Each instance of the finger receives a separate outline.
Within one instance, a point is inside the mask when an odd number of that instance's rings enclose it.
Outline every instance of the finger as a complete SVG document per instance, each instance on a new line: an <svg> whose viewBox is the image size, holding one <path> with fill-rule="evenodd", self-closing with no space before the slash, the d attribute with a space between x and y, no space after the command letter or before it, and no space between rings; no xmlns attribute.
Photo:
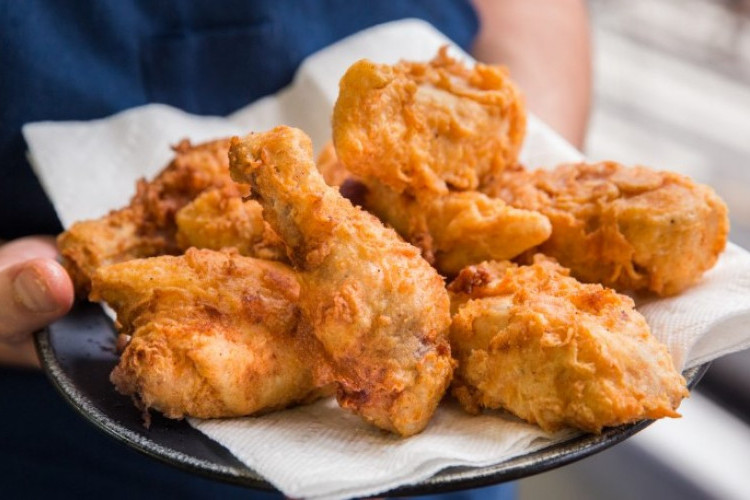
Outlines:
<svg viewBox="0 0 750 500"><path fill-rule="evenodd" d="M43 258L56 259L58 253L54 237L48 236L31 236L17 239L0 246L0 269L9 265L37 258Z"/></svg>
<svg viewBox="0 0 750 500"><path fill-rule="evenodd" d="M0 270L0 341L21 343L27 340L31 333L67 313L73 303L74 291L70 278L60 264L49 258L34 258L30 260L6 266Z"/></svg>

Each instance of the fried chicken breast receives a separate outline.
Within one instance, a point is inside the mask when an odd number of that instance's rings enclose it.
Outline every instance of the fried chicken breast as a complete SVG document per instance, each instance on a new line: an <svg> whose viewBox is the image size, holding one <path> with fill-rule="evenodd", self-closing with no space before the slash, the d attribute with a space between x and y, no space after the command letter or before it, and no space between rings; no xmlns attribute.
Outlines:
<svg viewBox="0 0 750 500"><path fill-rule="evenodd" d="M515 162L525 133L525 111L520 93L510 80L504 68L477 63L471 70L448 55L445 46L430 63L402 62L392 66L363 60L352 65L341 79L339 95L333 111L333 139L338 157L348 169L358 176L377 179L398 193L407 192L413 196L444 194L450 189L461 190L477 189L486 177L499 172L507 165Z"/></svg>
<svg viewBox="0 0 750 500"><path fill-rule="evenodd" d="M482 408L502 408L550 432L569 425L595 434L603 428L645 419L680 416L675 411L682 399L688 395L684 379L675 369L668 349L653 337L645 320L635 309L632 299L596 284L583 284L570 277L567 270L548 258L538 255L531 266L520 266L507 262L490 262L464 269L449 287L455 312L451 328L451 349L458 362L452 392L468 412L477 412Z"/></svg>
<svg viewBox="0 0 750 500"><path fill-rule="evenodd" d="M211 418L252 415L312 400L327 392L313 378L311 358L314 341L307 342L299 333L299 286L294 271L286 265L242 256L232 252L190 249L183 256L165 256L133 260L99 268L93 276L91 300L105 300L116 312L118 330L131 338L110 378L119 392L132 396L145 409L154 408L170 418L194 417Z"/></svg>
<svg viewBox="0 0 750 500"><path fill-rule="evenodd" d="M327 185L314 164L310 139L298 129L278 127L268 132L251 134L242 140L234 137L230 150L230 162L233 179L251 184L252 192L264 208L266 218L288 247L292 262L298 270L301 286L300 305L305 323L309 323L325 354L326 362L319 366L325 377L338 385L338 402L378 427L406 436L420 432L427 424L447 388L452 372L452 362L447 336L450 321L448 296L441 278L420 256L417 249L405 242L371 215L355 207L334 188Z"/></svg>
<svg viewBox="0 0 750 500"><path fill-rule="evenodd" d="M614 162L566 164L551 170L526 171L521 168L508 169L485 186L482 191L515 207L542 212L552 223L552 236L535 249L556 259L582 281L598 283L621 290L647 290L660 295L673 295L695 283L705 271L712 267L725 247L729 230L727 207L712 189L675 173L654 171L645 167L626 167Z"/></svg>

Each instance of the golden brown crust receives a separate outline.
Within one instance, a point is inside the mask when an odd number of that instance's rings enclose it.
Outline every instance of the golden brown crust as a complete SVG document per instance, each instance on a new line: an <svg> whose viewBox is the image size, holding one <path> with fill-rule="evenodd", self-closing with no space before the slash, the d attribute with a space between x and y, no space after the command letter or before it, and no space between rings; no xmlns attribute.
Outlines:
<svg viewBox="0 0 750 500"><path fill-rule="evenodd" d="M164 235L157 233L147 233L141 231L142 210L137 207L128 207L112 212L102 218L77 222L58 236L57 243L64 267L72 279L78 296L85 297L89 290L91 278L97 269L102 266L139 257L169 253L173 246Z"/></svg>
<svg viewBox="0 0 750 500"><path fill-rule="evenodd" d="M514 206L543 213L552 223L552 236L536 250L554 257L571 270L574 276L586 282L597 282L621 290L648 290L661 295L675 294L695 283L703 273L715 264L727 241L729 223L726 205L710 188L675 173L654 171L644 167L626 167L614 162L603 162L592 164L566 164L551 170L524 171L520 168L506 170L483 189L488 194L502 199Z"/></svg>
<svg viewBox="0 0 750 500"><path fill-rule="evenodd" d="M339 96L333 113L333 138L337 154L347 169L360 176L377 179L399 193L406 191L413 196L441 194L451 189L464 190L477 189L486 177L499 172L508 164L515 162L525 133L525 111L520 93L512 83L503 68L479 64L470 70L448 55L445 46L430 63L402 62L392 66L362 60L351 66L341 80Z"/></svg>
<svg viewBox="0 0 750 500"><path fill-rule="evenodd" d="M647 419L678 416L675 409L688 394L683 377L676 371L666 347L652 337L645 319L636 311L631 298L594 284L582 284L568 276L568 271L539 254L532 265L519 267L509 263L487 263L465 269L450 286L456 311L451 328L451 346L458 363L453 385L453 393L467 411L476 412L483 408L503 408L549 432L568 425L592 432L600 432L602 428Z"/></svg>
<svg viewBox="0 0 750 500"><path fill-rule="evenodd" d="M514 208L497 198L491 198L476 191L453 192L427 199L416 199L404 193L399 194L377 181L365 181L366 191L363 206L391 226L408 241L421 249L423 257L445 276L454 276L466 266L488 260L498 260L511 259L545 241L551 233L551 227L547 218L538 212Z"/></svg>
<svg viewBox="0 0 750 500"><path fill-rule="evenodd" d="M372 216L356 208L335 189L327 185L314 166L310 139L298 129L279 127L268 132L248 135L244 140L234 139L230 151L231 170L235 179L251 184L253 193L264 207L267 219L288 246L293 263L300 269L301 292L300 307L329 360L320 370L339 386L338 399L343 407L349 408L377 426L406 436L419 432L426 426L450 380L452 364L446 333L450 321L448 298L441 277L420 257L417 249L406 243Z"/></svg>
<svg viewBox="0 0 750 500"><path fill-rule="evenodd" d="M282 264L245 257L232 252L190 249L184 256L166 256L132 260L98 269L93 278L92 300L104 300L116 311L119 331L131 338L110 378L120 393L133 396L146 408L154 408L172 419L187 416L210 418L241 416L260 413L307 401L326 393L313 377L314 354L312 342L300 337L298 300L299 286L294 272Z"/></svg>
<svg viewBox="0 0 750 500"><path fill-rule="evenodd" d="M286 261L286 249L281 240L263 218L263 208L254 200L243 200L235 187L219 189L209 189L205 191L177 212L175 220L177 226L176 243L183 251L191 247L219 250L233 248L237 250L241 255L271 260Z"/></svg>

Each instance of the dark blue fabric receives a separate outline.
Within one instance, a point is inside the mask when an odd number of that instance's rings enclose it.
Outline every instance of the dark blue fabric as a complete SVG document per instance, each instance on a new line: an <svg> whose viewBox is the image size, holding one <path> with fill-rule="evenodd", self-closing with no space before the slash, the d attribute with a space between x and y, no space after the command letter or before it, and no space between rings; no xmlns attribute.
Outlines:
<svg viewBox="0 0 750 500"><path fill-rule="evenodd" d="M141 455L100 432L84 420L64 402L41 373L4 369L0 369L0 392L3 402L0 432L0 499L35 499L39 498L70 499L102 498L111 499L146 499L251 498L261 500L279 500L280 495L231 486L194 476Z"/></svg>
<svg viewBox="0 0 750 500"><path fill-rule="evenodd" d="M425 496L409 497L413 500L510 500L516 498L517 494L517 483L508 483L499 485L487 487L453 492L444 494L440 494Z"/></svg>
<svg viewBox="0 0 750 500"><path fill-rule="evenodd" d="M416 17L427 20L463 47L468 49L477 30L477 19L467 0L410 0L388 1L322 0L139 0L0 0L0 240L32 233L56 233L62 228L27 163L20 128L24 122L47 120L93 119L148 102L164 102L197 114L226 114L289 83L299 62L309 54L363 28L399 18Z"/></svg>

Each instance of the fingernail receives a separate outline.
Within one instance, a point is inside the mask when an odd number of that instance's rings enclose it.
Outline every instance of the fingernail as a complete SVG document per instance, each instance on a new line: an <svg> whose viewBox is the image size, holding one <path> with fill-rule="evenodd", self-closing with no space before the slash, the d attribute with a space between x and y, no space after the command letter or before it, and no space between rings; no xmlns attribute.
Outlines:
<svg viewBox="0 0 750 500"><path fill-rule="evenodd" d="M44 281L36 270L32 268L27 268L20 272L13 281L13 287L15 298L19 304L23 305L27 309L32 312L39 313L45 313L52 312L58 309L59 305L50 294L47 286Z"/></svg>

